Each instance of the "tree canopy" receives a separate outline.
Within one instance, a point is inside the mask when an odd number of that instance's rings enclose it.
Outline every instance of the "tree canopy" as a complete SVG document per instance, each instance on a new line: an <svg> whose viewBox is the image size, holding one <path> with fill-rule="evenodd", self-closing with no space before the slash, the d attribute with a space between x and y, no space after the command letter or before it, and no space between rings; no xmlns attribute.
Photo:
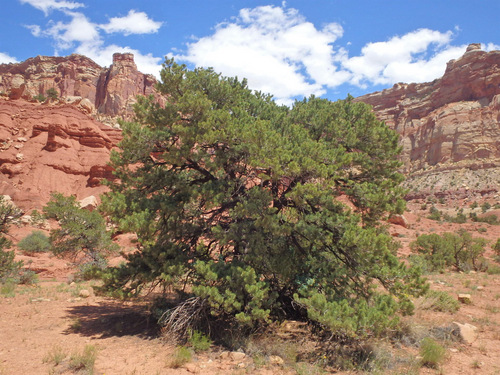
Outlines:
<svg viewBox="0 0 500 375"><path fill-rule="evenodd" d="M410 295L420 293L425 289L418 273L398 261L393 240L378 223L384 215L403 211L401 176L398 172L398 136L374 117L368 105L353 102L352 97L335 102L313 97L296 102L292 108L276 105L271 96L249 90L245 80L224 77L209 69L190 69L166 59L158 89L169 99L163 108L151 98L141 98L136 105L136 121L123 124L123 138L119 151L111 154L117 180L110 182L111 192L104 200L105 209L114 217L121 230L137 232L138 248L108 281L108 286L137 290L146 285L190 286L186 292L199 298L214 316L228 317L248 326L269 320L292 316L313 319L332 331L338 331L338 316L351 319L339 333L375 335L379 329L393 325L395 311L411 311Z"/></svg>

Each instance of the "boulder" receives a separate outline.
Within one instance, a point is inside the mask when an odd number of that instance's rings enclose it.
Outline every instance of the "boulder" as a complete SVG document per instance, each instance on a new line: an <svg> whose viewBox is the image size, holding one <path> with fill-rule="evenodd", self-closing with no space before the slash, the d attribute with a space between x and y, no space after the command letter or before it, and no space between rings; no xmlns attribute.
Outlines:
<svg viewBox="0 0 500 375"><path fill-rule="evenodd" d="M92 211L98 206L98 201L96 197L92 195L93 196L89 196L79 201L80 208Z"/></svg>
<svg viewBox="0 0 500 375"><path fill-rule="evenodd" d="M409 224L406 218L402 215L397 214L389 217L388 221L389 223L401 226L405 228L409 228Z"/></svg>
<svg viewBox="0 0 500 375"><path fill-rule="evenodd" d="M477 338L477 329L478 328L473 325L467 323L463 324L457 322L453 322L452 325L453 326L455 335L459 337L462 341L468 344L472 344Z"/></svg>

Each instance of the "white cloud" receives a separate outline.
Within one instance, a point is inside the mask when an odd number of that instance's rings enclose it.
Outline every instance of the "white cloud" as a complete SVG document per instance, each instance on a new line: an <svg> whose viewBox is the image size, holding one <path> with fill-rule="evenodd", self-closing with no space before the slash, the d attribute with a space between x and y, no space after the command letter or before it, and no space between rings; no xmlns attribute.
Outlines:
<svg viewBox="0 0 500 375"><path fill-rule="evenodd" d="M0 64L16 63L18 62L17 59L5 53L0 52Z"/></svg>
<svg viewBox="0 0 500 375"><path fill-rule="evenodd" d="M493 43L489 43L485 45L483 44L482 46L484 50L488 52L496 50L500 50L500 45L497 45Z"/></svg>
<svg viewBox="0 0 500 375"><path fill-rule="evenodd" d="M299 14L297 10L271 6L262 6L251 9L241 9L238 17L231 22L218 24L213 35L202 38L188 45L186 53L176 58L193 63L198 66L211 67L227 76L236 76L247 78L250 86L254 89L271 93L281 102L289 102L295 96L323 95L326 91L326 87L334 87L347 81L350 77L348 72L338 71L334 63L336 58L332 45L344 32L339 24L332 23L318 29Z"/></svg>
<svg viewBox="0 0 500 375"><path fill-rule="evenodd" d="M76 9L84 6L84 4L72 1L58 0L19 0L23 4L28 4L44 12L46 17L51 10L59 10Z"/></svg>
<svg viewBox="0 0 500 375"><path fill-rule="evenodd" d="M124 52L133 53L138 70L144 73L152 74L158 77L161 66L162 58L155 57L151 54L142 54L139 50L126 46L110 45L106 45L103 37L100 32L102 26L92 22L82 13L76 12L64 11L64 14L72 19L68 22L57 22L49 21L47 28L43 29L37 25L31 25L25 26L32 31L33 36L42 37L48 37L54 40L56 49L54 54L58 55L68 50L87 56L103 67L112 64L112 55L117 52L124 53ZM139 28L131 28L136 32L140 30L151 30L151 28L147 29L142 26ZM115 32L120 32L115 26Z"/></svg>
<svg viewBox="0 0 500 375"><path fill-rule="evenodd" d="M65 50L73 47L74 43L97 44L103 43L101 37L99 34L97 25L89 21L83 13L75 12L66 12L66 14L72 17L71 21L68 23L59 22L55 23L51 21L48 28L40 32L44 35L54 39L58 50Z"/></svg>
<svg viewBox="0 0 500 375"><path fill-rule="evenodd" d="M146 13L142 12L137 12L134 10L130 10L126 17L116 17L110 18L109 23L101 25L100 26L106 33L121 33L125 35L156 33L161 26L163 22L157 22L150 19Z"/></svg>
<svg viewBox="0 0 500 375"><path fill-rule="evenodd" d="M98 64L102 66L109 66L112 62L112 55L115 53L134 53L134 60L140 72L153 75L159 78L159 74L163 60L162 58L155 57L150 53L144 55L138 50L128 47L124 47L113 45L104 46L101 44L92 44L82 43L75 51L76 53L84 55L90 58Z"/></svg>
<svg viewBox="0 0 500 375"><path fill-rule="evenodd" d="M42 31L40 26L38 25L25 25L26 28L30 30L31 34L36 37L40 37L42 35Z"/></svg>
<svg viewBox="0 0 500 375"><path fill-rule="evenodd" d="M367 84L391 84L397 82L419 82L430 81L444 74L447 60L461 56L465 51L465 46L453 47L448 44L453 38L452 31L442 32L426 29L420 29L401 36L396 36L384 42L369 43L362 48L361 55L343 59L342 66L354 74L350 82L361 87ZM430 57L429 52L433 53Z"/></svg>

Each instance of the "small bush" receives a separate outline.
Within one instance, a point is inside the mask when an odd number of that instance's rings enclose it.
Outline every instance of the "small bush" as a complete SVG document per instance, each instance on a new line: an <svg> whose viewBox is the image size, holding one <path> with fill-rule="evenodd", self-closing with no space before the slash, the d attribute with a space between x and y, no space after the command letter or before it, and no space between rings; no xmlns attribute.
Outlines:
<svg viewBox="0 0 500 375"><path fill-rule="evenodd" d="M101 258L96 261L84 263L78 266L78 270L75 276L75 280L78 281L82 280L84 281L101 279L107 267L108 264L105 258Z"/></svg>
<svg viewBox="0 0 500 375"><path fill-rule="evenodd" d="M445 221L452 223L456 223L461 224L466 223L467 219L466 215L461 212L460 212L455 216L451 216L447 214L446 213L443 217Z"/></svg>
<svg viewBox="0 0 500 375"><path fill-rule="evenodd" d="M95 361L97 357L97 348L93 345L86 345L82 353L74 353L70 358L69 368L74 371L79 371L85 374L91 375L94 373L94 369Z"/></svg>
<svg viewBox="0 0 500 375"><path fill-rule="evenodd" d="M424 338L421 343L420 348L420 355L422 358L421 362L423 366L424 366L436 369L443 360L445 355L445 348L431 338Z"/></svg>
<svg viewBox="0 0 500 375"><path fill-rule="evenodd" d="M496 265L492 265L490 264L487 269L487 274L490 275L499 275L500 273L500 267Z"/></svg>
<svg viewBox="0 0 500 375"><path fill-rule="evenodd" d="M31 234L21 240L18 244L19 249L26 253L31 254L35 253L46 252L50 250L50 242L48 237L43 232L39 231L33 231Z"/></svg>
<svg viewBox="0 0 500 375"><path fill-rule="evenodd" d="M209 349L212 343L209 337L200 332L200 331L195 330L190 332L190 335L188 339L188 342L195 352L205 351Z"/></svg>
<svg viewBox="0 0 500 375"><path fill-rule="evenodd" d="M424 297L424 301L422 307L423 309L443 312L454 313L458 311L460 307L460 303L446 292L442 291L429 290Z"/></svg>
<svg viewBox="0 0 500 375"><path fill-rule="evenodd" d="M464 230L459 230L457 234L451 233L421 235L409 245L412 251L424 257L429 271L443 271L448 267L452 266L458 271L468 271L472 269L476 271L480 271L484 269L484 260L482 256L485 251L486 240L482 238L473 238L471 234Z"/></svg>
<svg viewBox="0 0 500 375"><path fill-rule="evenodd" d="M22 269L19 274L17 280L18 284L29 285L33 285L37 283L38 281L38 276L34 271L27 269Z"/></svg>
<svg viewBox="0 0 500 375"><path fill-rule="evenodd" d="M56 100L58 97L58 93L56 89L54 88L49 88L47 91L47 97L52 100Z"/></svg>
<svg viewBox="0 0 500 375"><path fill-rule="evenodd" d="M56 345L51 349L43 359L43 363L53 363L55 367L56 366L60 364L67 356L66 352L60 346Z"/></svg>
<svg viewBox="0 0 500 375"><path fill-rule="evenodd" d="M14 261L15 255L14 251L5 251L0 247L0 283L4 283L8 280L12 280L17 278L21 269L23 265L23 261ZM3 240L0 238L0 242Z"/></svg>
<svg viewBox="0 0 500 375"><path fill-rule="evenodd" d="M434 206L433 205L430 209L430 214L428 217L429 219L437 221L441 220L441 211L440 211Z"/></svg>
<svg viewBox="0 0 500 375"><path fill-rule="evenodd" d="M493 246L492 248L495 252L495 254L500 256L500 238L498 238L496 242Z"/></svg>
<svg viewBox="0 0 500 375"><path fill-rule="evenodd" d="M484 213L490 209L491 208L491 204L487 202L485 202L481 205L481 209L483 213Z"/></svg>
<svg viewBox="0 0 500 375"><path fill-rule="evenodd" d="M469 215L472 221L475 222L482 222L487 223L491 225L498 225L499 223L498 218L497 216L493 214L481 217L477 216L477 214L475 213L470 213Z"/></svg>
<svg viewBox="0 0 500 375"><path fill-rule="evenodd" d="M33 100L34 99L40 102L45 102L47 99L44 95L40 93L41 94L39 94L35 96L33 96Z"/></svg>
<svg viewBox="0 0 500 375"><path fill-rule="evenodd" d="M175 351L170 357L167 361L166 365L168 367L176 369L191 361L191 357L192 357L191 351L187 348L183 346L178 346Z"/></svg>

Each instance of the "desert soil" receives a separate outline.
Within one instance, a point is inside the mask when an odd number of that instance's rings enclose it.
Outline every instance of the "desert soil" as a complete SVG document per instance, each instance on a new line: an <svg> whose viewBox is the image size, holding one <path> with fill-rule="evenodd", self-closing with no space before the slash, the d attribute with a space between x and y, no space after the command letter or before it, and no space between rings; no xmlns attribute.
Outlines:
<svg viewBox="0 0 500 375"><path fill-rule="evenodd" d="M149 318L147 301L125 302L94 295L92 282L76 283L71 281L75 269L65 261L46 254L28 256L18 253L18 258L23 259L26 265L38 273L40 282L35 286L17 286L14 291L4 290L0 294L0 375L37 374L75 374L69 367L70 357L75 353L81 353L88 344L97 349L94 375L134 374L138 375L163 374L290 374L299 373L294 365L271 364L267 358L258 362L250 356L232 359L222 348L214 348L208 352L193 355L190 361L178 368L171 368L171 359L175 349L171 340L161 335L154 323ZM415 330L429 331L432 327L444 327L453 322L468 323L477 327L477 337L471 344L455 341L446 342L446 358L440 369L420 368L418 374L500 374L500 275L489 275L483 272L460 273L448 272L428 277L432 289L446 291L456 298L459 293L469 293L472 299L472 304L462 304L460 310L454 314L434 312L420 308L416 300L416 315L406 319L407 323ZM408 244L416 238L417 234L428 233L454 232L459 228L465 228L477 236L486 237L491 242L500 237L500 227L482 223L453 224L436 222L425 218L426 213L420 209L421 201L409 205L409 211L405 215L409 222L408 228L391 224L390 231L401 243L400 256L405 257L409 252ZM33 228L26 227L18 228L12 227L11 234L15 242L27 235ZM402 346L400 350L418 360L418 349L414 346ZM56 352L63 353L61 363L55 364L53 357ZM89 297L82 297L82 289L89 292ZM316 373L315 368L300 373ZM487 257L492 257L492 250L488 247ZM403 374L404 370L387 372ZM478 232L479 227L485 227L486 231ZM348 374L331 370L330 373ZM447 209L444 204L440 209Z"/></svg>

